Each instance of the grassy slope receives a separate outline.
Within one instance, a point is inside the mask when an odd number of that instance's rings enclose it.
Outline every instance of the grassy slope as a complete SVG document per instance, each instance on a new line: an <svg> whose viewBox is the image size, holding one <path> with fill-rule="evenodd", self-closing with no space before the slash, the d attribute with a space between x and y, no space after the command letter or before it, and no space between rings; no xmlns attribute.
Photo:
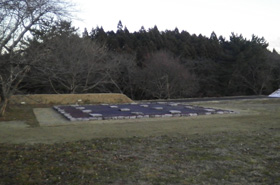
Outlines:
<svg viewBox="0 0 280 185"><path fill-rule="evenodd" d="M124 94L116 93L93 93L91 94L44 94L22 95L16 95L12 96L10 100L10 104L21 104L19 103L24 102L27 104L71 104L80 103L79 101L86 104L90 104L109 103L129 103L134 102Z"/></svg>

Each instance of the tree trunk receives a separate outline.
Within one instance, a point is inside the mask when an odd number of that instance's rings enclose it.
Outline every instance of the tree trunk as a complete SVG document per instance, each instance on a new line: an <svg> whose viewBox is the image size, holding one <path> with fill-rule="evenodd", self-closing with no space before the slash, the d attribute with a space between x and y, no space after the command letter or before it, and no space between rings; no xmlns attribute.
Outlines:
<svg viewBox="0 0 280 185"><path fill-rule="evenodd" d="M0 106L0 117L3 117L5 115L7 104L8 106L8 99L4 98L6 99L1 99Z"/></svg>

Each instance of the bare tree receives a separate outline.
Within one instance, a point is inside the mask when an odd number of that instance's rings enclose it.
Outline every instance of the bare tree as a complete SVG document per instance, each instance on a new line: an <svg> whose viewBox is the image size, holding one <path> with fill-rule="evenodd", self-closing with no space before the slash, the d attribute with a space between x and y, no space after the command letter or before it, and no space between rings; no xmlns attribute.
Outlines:
<svg viewBox="0 0 280 185"><path fill-rule="evenodd" d="M252 91L253 93L257 95L262 95L268 88L268 92L270 91L272 79L272 74L273 68L271 63L270 65L270 61L260 61L254 60L252 61L248 61L249 66L248 64L246 67L242 66L237 66L232 75L231 82L233 85L237 86L236 83L241 88L247 89Z"/></svg>
<svg viewBox="0 0 280 185"><path fill-rule="evenodd" d="M135 56L127 54L121 54L112 52L108 52L106 46L100 44L87 37L81 38L77 33L75 28L71 27L71 22L63 21L51 23L53 26L49 29L34 30L34 33L37 39L29 40L27 49L24 54L26 59L33 61L37 60L38 61L36 65L32 65L33 69L29 76L24 81L21 86L25 90L34 92L34 90L40 93L44 92L59 93L77 93L100 92L109 92L130 93L131 89L131 77L136 66Z"/></svg>
<svg viewBox="0 0 280 185"><path fill-rule="evenodd" d="M34 70L30 76L30 85L35 86L35 87L44 84L51 88L54 93L83 93L91 91L101 86L101 84L107 82L109 78L107 71L107 59L106 61L107 53L106 48L86 38L81 38L77 35L69 35L56 36L44 42L41 47L36 50L36 48L33 49L28 53L32 54L36 53L32 56L30 60L35 60L40 57L40 61L34 66ZM36 78L35 82L32 78Z"/></svg>
<svg viewBox="0 0 280 185"><path fill-rule="evenodd" d="M127 95L134 99L135 83L135 77L137 70L137 66L136 57L135 55L127 54L110 53L109 58L107 62L107 74L109 78L109 82L111 85L113 90L115 89L117 92L126 94Z"/></svg>
<svg viewBox="0 0 280 185"><path fill-rule="evenodd" d="M44 91L49 88L49 92L62 93L77 93L100 92L109 92L130 93L131 89L132 77L136 64L135 57L127 54L120 54L108 52L105 46L99 44L87 38L81 38L74 34L69 36L65 35L53 37L49 40L44 41L42 44L31 46L33 47L28 48L28 56L32 58L29 60L38 60L37 65L34 65L31 74L26 78L25 87L26 89L39 88L44 89Z"/></svg>
<svg viewBox="0 0 280 185"><path fill-rule="evenodd" d="M21 51L24 49L21 44L27 34L31 29L39 26L42 22L54 19L55 18L59 19L62 17L68 16L69 10L70 5L64 1L60 0L0 0L0 56L1 54L0 61L1 72L0 75L0 94L1 98L0 103L0 116L4 115L9 98L16 92L18 86L22 81L25 76L30 69L30 63L25 63L28 61L22 61L20 55L21 57Z"/></svg>
<svg viewBox="0 0 280 185"><path fill-rule="evenodd" d="M148 97L153 98L166 99L175 98L179 98L191 96L197 91L198 85L196 77L189 72L184 66L179 63L179 61L166 52L161 51L156 53L147 61L146 66L141 72L141 73L138 77L139 83L137 84L141 84L142 89Z"/></svg>

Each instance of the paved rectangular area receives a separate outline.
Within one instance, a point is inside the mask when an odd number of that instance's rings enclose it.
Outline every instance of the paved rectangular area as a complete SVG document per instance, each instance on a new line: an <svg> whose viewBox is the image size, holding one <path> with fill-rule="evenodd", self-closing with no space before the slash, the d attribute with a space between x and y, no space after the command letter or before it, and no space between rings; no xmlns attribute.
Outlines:
<svg viewBox="0 0 280 185"><path fill-rule="evenodd" d="M60 113L66 118L71 121L82 121L97 120L120 119L136 119L145 118L166 117L170 117L193 116L211 114L220 114L233 113L233 111L201 107L188 105L184 103L164 102L141 102L143 103L119 104L111 105L107 104L97 105L68 105L54 106L54 109Z"/></svg>

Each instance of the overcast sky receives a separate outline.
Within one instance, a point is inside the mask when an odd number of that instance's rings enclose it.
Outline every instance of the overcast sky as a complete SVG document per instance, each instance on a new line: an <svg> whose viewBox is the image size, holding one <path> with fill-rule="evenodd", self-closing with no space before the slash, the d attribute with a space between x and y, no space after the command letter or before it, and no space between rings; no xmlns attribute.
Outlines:
<svg viewBox="0 0 280 185"><path fill-rule="evenodd" d="M219 36L221 35L227 39L231 33L241 34L250 40L252 34L265 38L269 44L269 49L275 48L280 53L280 0L140 0L69 0L75 4L77 10L76 17L82 20L73 20L73 25L80 28L82 32L86 27L89 31L97 26L102 26L105 31L116 31L118 22L120 19L125 27L127 27L130 32L139 31L142 25L146 29L154 27L156 24L160 31L169 30L174 30L176 26L180 31L184 30L192 34L200 34L209 37L213 30Z"/></svg>

